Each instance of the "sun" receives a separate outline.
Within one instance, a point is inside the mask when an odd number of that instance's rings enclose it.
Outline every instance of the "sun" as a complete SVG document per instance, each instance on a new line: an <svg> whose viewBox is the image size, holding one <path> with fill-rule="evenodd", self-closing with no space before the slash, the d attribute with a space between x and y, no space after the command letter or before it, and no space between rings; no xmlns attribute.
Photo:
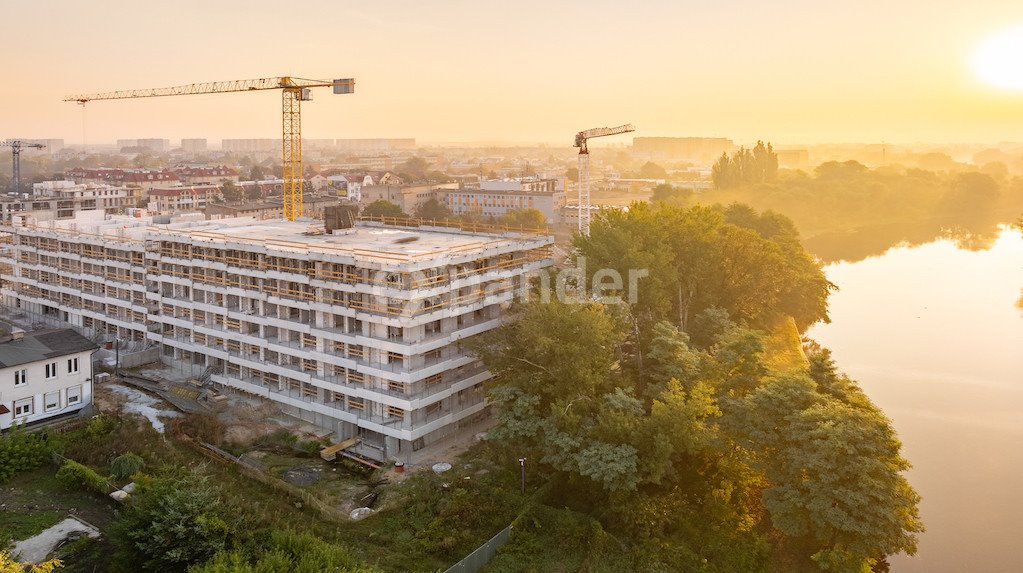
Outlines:
<svg viewBox="0 0 1023 573"><path fill-rule="evenodd" d="M1023 90L1023 26L1016 26L1002 31L983 42L977 49L973 57L972 64L973 70L980 79L989 84L1000 88L1016 90Z"/></svg>

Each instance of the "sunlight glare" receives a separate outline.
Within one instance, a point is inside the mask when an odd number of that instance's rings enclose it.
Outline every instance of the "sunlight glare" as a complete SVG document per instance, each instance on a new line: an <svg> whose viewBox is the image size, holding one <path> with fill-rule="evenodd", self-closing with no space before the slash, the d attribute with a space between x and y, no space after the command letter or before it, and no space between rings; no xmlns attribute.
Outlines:
<svg viewBox="0 0 1023 573"><path fill-rule="evenodd" d="M973 68L977 76L986 83L1003 89L1023 90L1023 25L1002 31L983 42L975 52L973 60Z"/></svg>

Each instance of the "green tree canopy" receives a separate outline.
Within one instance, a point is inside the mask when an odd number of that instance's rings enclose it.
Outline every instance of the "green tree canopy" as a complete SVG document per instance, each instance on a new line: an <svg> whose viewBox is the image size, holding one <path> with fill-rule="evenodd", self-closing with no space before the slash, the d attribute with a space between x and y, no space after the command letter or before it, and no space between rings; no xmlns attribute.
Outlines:
<svg viewBox="0 0 1023 573"><path fill-rule="evenodd" d="M183 570L191 565L203 562L225 548L232 532L222 515L219 492L199 470L194 470L179 479L164 477L143 483L132 496L112 535L120 553L118 557L121 563L130 565L130 570L159 572Z"/></svg>
<svg viewBox="0 0 1023 573"><path fill-rule="evenodd" d="M478 337L474 346L495 376L489 383L489 394L500 424L487 434L492 441L539 465L558 504L589 510L615 534L637 547L650 570L765 571L770 560L786 570L818 567L832 571L862 572L888 554L915 551L916 535L922 529L917 512L918 497L902 475L908 467L890 423L852 381L838 373L826 350L811 345L809 369L779 374L766 365L763 334L735 324L721 308L701 312L709 344L698 348L675 326L662 320L640 334L625 307L534 301L517 306L514 321ZM772 527L784 541L767 550Z"/></svg>
<svg viewBox="0 0 1023 573"><path fill-rule="evenodd" d="M412 156L404 162L397 166L396 170L401 174L403 180L410 182L425 181L427 178L427 172L429 165L426 159L418 156Z"/></svg>
<svg viewBox="0 0 1023 573"><path fill-rule="evenodd" d="M601 268L616 269L624 278L631 269L649 269L649 276L641 280L634 312L641 321L652 323L669 316L681 330L687 330L690 317L710 307L724 307L733 318L765 327L781 316L793 316L801 330L820 320L827 321L827 296L833 287L824 276L820 264L805 252L791 223L775 213L760 215L740 207L712 208L696 206L690 208L659 202L654 204L636 203L627 211L611 210L592 222L589 236L577 236L575 244L591 272Z"/></svg>
<svg viewBox="0 0 1023 573"><path fill-rule="evenodd" d="M650 201L653 202L662 202L680 204L684 204L693 198L694 193L692 189L677 187L666 183L655 186Z"/></svg>
<svg viewBox="0 0 1023 573"><path fill-rule="evenodd" d="M225 181L220 188L222 194L225 200L229 202L236 202L242 200L243 196L243 192L236 184L231 181Z"/></svg>
<svg viewBox="0 0 1023 573"><path fill-rule="evenodd" d="M432 197L417 207L415 213L416 217L429 220L442 220L450 218L452 214L449 208L443 203Z"/></svg>
<svg viewBox="0 0 1023 573"><path fill-rule="evenodd" d="M648 161L641 166L638 174L640 178L649 179L668 179L668 172L660 165L653 162Z"/></svg>
<svg viewBox="0 0 1023 573"><path fill-rule="evenodd" d="M753 149L743 147L730 156L724 152L712 168L712 179L716 188L723 189L774 180L777 176L778 168L777 156L770 143L766 144L759 140Z"/></svg>
<svg viewBox="0 0 1023 573"><path fill-rule="evenodd" d="M406 217L407 215L402 211L401 207L389 201L383 199L379 199L367 205L362 211L362 215L376 217Z"/></svg>
<svg viewBox="0 0 1023 573"><path fill-rule="evenodd" d="M500 219L501 224L513 227L520 227L536 229L547 228L547 221L545 216L540 210L532 208L526 208L524 209L516 209L508 211Z"/></svg>

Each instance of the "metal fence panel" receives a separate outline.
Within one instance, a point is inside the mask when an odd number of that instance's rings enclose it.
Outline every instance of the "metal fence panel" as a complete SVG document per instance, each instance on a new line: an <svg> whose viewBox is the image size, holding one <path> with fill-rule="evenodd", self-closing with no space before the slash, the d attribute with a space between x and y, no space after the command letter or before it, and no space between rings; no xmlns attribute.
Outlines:
<svg viewBox="0 0 1023 573"><path fill-rule="evenodd" d="M445 573L478 573L494 556L499 549L509 540L513 526L509 525L489 540L460 561L448 569Z"/></svg>

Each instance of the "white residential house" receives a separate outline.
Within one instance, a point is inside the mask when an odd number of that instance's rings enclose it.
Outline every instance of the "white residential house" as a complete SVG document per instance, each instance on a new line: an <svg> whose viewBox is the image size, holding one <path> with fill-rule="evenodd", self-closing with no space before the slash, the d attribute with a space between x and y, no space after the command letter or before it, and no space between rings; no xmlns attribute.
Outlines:
<svg viewBox="0 0 1023 573"><path fill-rule="evenodd" d="M92 405L92 354L99 348L96 344L71 329L49 329L30 332L17 330L0 340L0 430L5 430L16 424L30 424L51 418L80 412Z"/></svg>

